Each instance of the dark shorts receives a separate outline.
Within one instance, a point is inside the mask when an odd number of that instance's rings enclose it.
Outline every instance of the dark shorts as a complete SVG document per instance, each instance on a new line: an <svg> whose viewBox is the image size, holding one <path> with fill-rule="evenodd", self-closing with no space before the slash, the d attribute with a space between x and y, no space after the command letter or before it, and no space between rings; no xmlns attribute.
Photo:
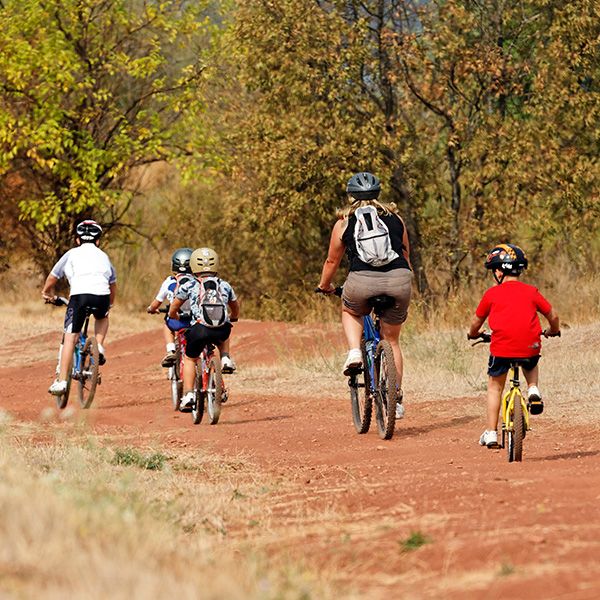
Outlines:
<svg viewBox="0 0 600 600"><path fill-rule="evenodd" d="M350 271L343 287L342 300L345 307L353 314L363 316L370 314L371 307L368 300L376 295L386 294L396 299L395 304L385 309L382 314L382 321L390 325L400 325L406 320L411 296L411 271L407 269L396 269L387 272L365 271Z"/></svg>
<svg viewBox="0 0 600 600"><path fill-rule="evenodd" d="M203 349L207 344L211 344L215 345L228 339L230 335L232 327L231 323L226 323L218 327L207 327L199 323L195 323L186 333L186 356L195 359L199 357Z"/></svg>
<svg viewBox="0 0 600 600"><path fill-rule="evenodd" d="M108 316L110 305L110 295L79 294L70 297L69 302L67 306L64 324L64 331L67 333L77 333L81 332L85 319L87 309L95 319L102 319Z"/></svg>
<svg viewBox="0 0 600 600"><path fill-rule="evenodd" d="M507 373L510 369L511 362L518 361L520 365L524 370L529 371L533 369L539 363L540 355L524 358L515 358L495 357L490 355L487 374L491 376L499 376Z"/></svg>

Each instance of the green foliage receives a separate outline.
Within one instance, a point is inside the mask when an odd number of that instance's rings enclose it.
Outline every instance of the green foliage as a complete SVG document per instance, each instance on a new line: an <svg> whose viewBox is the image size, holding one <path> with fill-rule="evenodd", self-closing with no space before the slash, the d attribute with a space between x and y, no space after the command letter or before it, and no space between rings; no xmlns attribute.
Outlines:
<svg viewBox="0 0 600 600"><path fill-rule="evenodd" d="M418 549L420 547L426 544L432 543L433 539L427 537L423 534L419 532L411 531L410 536L405 540L398 541L402 552L407 552Z"/></svg>
<svg viewBox="0 0 600 600"><path fill-rule="evenodd" d="M169 1L158 3L140 3L134 0L111 0L100 3L94 0L52 0L42 3L32 0L8 0L0 9L3 25L0 35L0 175L3 186L19 204L22 220L38 244L40 262L55 258L68 247L74 221L92 215L109 226L126 224L125 215L144 173L138 169L151 163L185 157L206 146L203 134L199 126L204 108L200 94L210 72L210 35L216 31L207 19L210 2Z"/></svg>

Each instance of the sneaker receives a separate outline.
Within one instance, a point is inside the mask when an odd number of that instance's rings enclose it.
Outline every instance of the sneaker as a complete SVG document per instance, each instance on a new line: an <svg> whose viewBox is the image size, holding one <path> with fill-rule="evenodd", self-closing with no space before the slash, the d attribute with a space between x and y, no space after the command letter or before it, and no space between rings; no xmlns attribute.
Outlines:
<svg viewBox="0 0 600 600"><path fill-rule="evenodd" d="M497 431L490 431L486 430L481 436L479 442L480 446L494 447L498 445L498 438Z"/></svg>
<svg viewBox="0 0 600 600"><path fill-rule="evenodd" d="M396 409L396 420L401 419L403 418L405 413L405 409L402 403L403 399L403 392L402 390L398 390Z"/></svg>
<svg viewBox="0 0 600 600"><path fill-rule="evenodd" d="M529 387L528 394L528 406L529 410L532 415L540 415L543 411L543 403L541 398L541 394L537 386L533 385L534 386Z"/></svg>
<svg viewBox="0 0 600 600"><path fill-rule="evenodd" d="M169 350L166 354L161 363L162 367L168 368L174 364L176 359L176 352L173 350Z"/></svg>
<svg viewBox="0 0 600 600"><path fill-rule="evenodd" d="M187 409L185 408L190 408L194 405L195 401L195 393L194 391L190 391L185 394L182 398L180 404L180 410Z"/></svg>
<svg viewBox="0 0 600 600"><path fill-rule="evenodd" d="M62 395L66 393L67 387L67 381L65 380L61 381L55 380L49 388L48 393L55 395Z"/></svg>
<svg viewBox="0 0 600 600"><path fill-rule="evenodd" d="M360 349L351 349L348 354L348 357L345 362L343 370L343 376L349 376L351 369L358 368L362 367L362 353Z"/></svg>
<svg viewBox="0 0 600 600"><path fill-rule="evenodd" d="M234 361L228 356L223 356L221 359L221 364L222 372L225 373L232 373L236 370L236 366Z"/></svg>
<svg viewBox="0 0 600 600"><path fill-rule="evenodd" d="M106 359L104 353L99 353L99 366L101 366L105 364L106 363Z"/></svg>

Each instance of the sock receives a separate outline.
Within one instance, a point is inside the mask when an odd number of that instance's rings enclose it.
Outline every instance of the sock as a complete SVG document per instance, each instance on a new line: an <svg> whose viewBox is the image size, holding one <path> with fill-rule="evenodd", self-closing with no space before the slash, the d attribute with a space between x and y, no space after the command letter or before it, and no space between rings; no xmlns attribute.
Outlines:
<svg viewBox="0 0 600 600"><path fill-rule="evenodd" d="M104 347L100 344L98 344L98 347L99 353L104 355L105 353Z"/></svg>
<svg viewBox="0 0 600 600"><path fill-rule="evenodd" d="M171 343L167 343L166 348L167 352L175 352L175 350L176 348L174 343L172 341Z"/></svg>

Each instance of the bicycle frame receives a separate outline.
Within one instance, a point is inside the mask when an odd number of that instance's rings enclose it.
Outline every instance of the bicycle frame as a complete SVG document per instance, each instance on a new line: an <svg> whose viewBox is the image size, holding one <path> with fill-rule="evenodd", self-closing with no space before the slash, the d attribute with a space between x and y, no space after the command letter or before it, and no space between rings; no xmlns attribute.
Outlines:
<svg viewBox="0 0 600 600"><path fill-rule="evenodd" d="M525 431L530 431L529 412L525 399L520 389L519 370L519 364L514 362L511 366L511 372L510 387L508 391L503 395L501 407L502 417L502 448L505 448L505 437L508 432L514 430L514 424L512 419L516 402L520 402L522 406L522 411L525 421Z"/></svg>
<svg viewBox="0 0 600 600"><path fill-rule="evenodd" d="M374 359L380 339L380 333L377 328L375 323L370 315L363 317L364 325L364 333L365 337L368 363L371 385L371 393L374 393L374 387L373 383L375 380L375 363Z"/></svg>

